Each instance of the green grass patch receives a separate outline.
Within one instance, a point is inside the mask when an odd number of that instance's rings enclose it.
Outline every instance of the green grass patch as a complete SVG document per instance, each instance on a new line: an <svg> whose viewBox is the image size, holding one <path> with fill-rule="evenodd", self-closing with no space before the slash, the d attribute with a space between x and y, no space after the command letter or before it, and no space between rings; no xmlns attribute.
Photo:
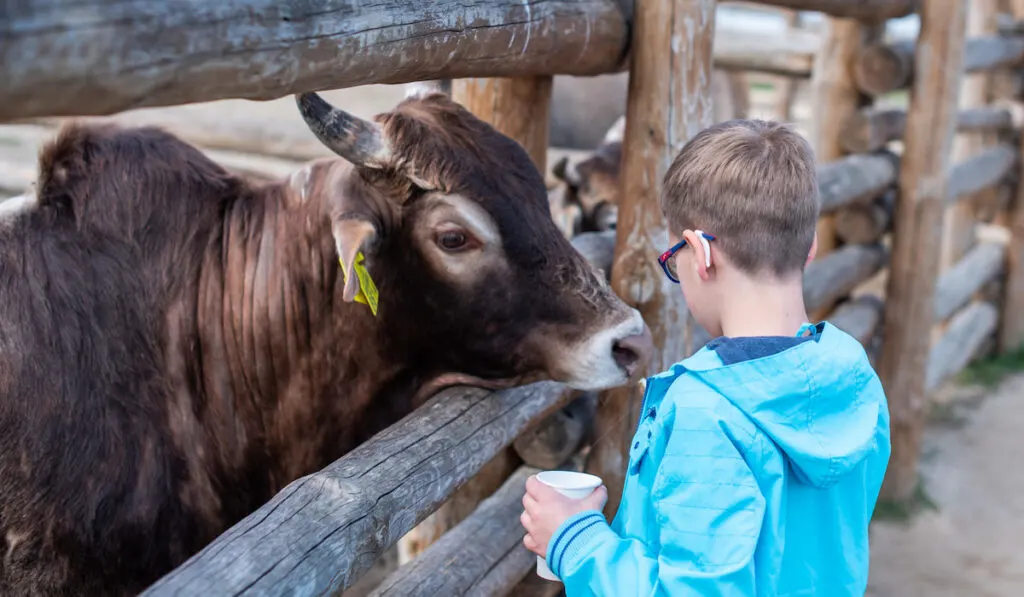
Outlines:
<svg viewBox="0 0 1024 597"><path fill-rule="evenodd" d="M999 384L1006 376L1016 373L1024 372L1024 344L1016 349L1005 353L981 359L972 363L958 376L961 383L993 387Z"/></svg>
<svg viewBox="0 0 1024 597"><path fill-rule="evenodd" d="M910 520L914 515L927 510L938 510L937 504L930 498L920 482L919 482L912 496L906 502L879 499L876 505L871 522L879 521L896 522L904 523Z"/></svg>

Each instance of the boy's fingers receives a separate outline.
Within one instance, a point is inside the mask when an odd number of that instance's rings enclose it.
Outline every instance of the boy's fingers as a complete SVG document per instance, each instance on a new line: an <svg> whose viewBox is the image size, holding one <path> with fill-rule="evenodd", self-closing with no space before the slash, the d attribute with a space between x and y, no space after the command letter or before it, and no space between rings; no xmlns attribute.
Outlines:
<svg viewBox="0 0 1024 597"><path fill-rule="evenodd" d="M607 489L603 484L583 500L588 509L592 509L601 510L607 502Z"/></svg>
<svg viewBox="0 0 1024 597"><path fill-rule="evenodd" d="M533 525L533 521L528 512L524 511L520 516L520 520L522 525L528 532L532 530Z"/></svg>
<svg viewBox="0 0 1024 597"><path fill-rule="evenodd" d="M522 500L525 511L535 511L539 505L536 499L528 494L524 494L523 500Z"/></svg>
<svg viewBox="0 0 1024 597"><path fill-rule="evenodd" d="M553 494L560 495L552 488L537 480L535 474L527 479L526 486L526 493L537 500L541 500Z"/></svg>
<svg viewBox="0 0 1024 597"><path fill-rule="evenodd" d="M537 542L535 542L530 534L524 536L523 542L525 547L530 551L536 553L538 548Z"/></svg>

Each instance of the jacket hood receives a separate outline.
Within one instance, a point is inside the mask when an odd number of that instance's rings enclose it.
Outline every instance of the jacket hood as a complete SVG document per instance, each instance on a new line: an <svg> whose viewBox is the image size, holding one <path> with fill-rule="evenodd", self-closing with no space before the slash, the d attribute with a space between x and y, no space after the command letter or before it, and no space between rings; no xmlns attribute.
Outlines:
<svg viewBox="0 0 1024 597"><path fill-rule="evenodd" d="M705 347L681 363L694 376L716 390L756 423L787 456L801 481L818 487L827 487L835 483L864 459L873 447L881 409L886 408L884 392L859 342L844 332L826 322L813 338L770 356L724 365L713 349Z"/></svg>

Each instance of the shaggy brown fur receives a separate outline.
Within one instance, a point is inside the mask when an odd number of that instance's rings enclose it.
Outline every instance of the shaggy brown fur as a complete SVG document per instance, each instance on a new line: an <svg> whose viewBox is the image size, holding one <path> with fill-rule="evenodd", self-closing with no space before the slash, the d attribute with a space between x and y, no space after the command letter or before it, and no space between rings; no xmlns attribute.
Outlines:
<svg viewBox="0 0 1024 597"><path fill-rule="evenodd" d="M556 230L548 214L544 183L521 147L446 98L412 98L380 118L401 168L366 171L339 159L318 161L303 174L306 181L255 182L233 175L181 140L155 128L124 129L108 124L66 126L41 154L35 204L0 217L0 573L1 595L129 595L141 591L298 477L319 469L415 407L409 399L423 383L449 372L517 382L546 375L550 368L539 329L568 343L602 328L626 309ZM401 172L476 201L495 220L501 232L506 267L457 283L429 267L416 236L425 193ZM378 235L364 252L382 297L378 317L364 304L345 302L331 223L356 215L374 222Z"/></svg>

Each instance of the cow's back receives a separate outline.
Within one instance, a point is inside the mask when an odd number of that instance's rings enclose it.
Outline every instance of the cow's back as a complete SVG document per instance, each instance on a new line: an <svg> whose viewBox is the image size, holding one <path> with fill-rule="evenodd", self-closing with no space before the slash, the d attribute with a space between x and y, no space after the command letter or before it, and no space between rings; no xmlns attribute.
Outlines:
<svg viewBox="0 0 1024 597"><path fill-rule="evenodd" d="M79 154L61 138L41 158L37 203L0 216L0 479L0 594L116 594L125 587L132 594L155 580L152 571L170 569L210 538L209 531L185 509L177 493L184 474L183 458L171 439L169 416L170 388L164 373L167 301L199 265L189 254L207 241L194 238L198 227L173 221L205 211L189 204L188 177L165 182L182 187L180 204L169 204L136 186L146 158L160 160L135 139L114 140L114 150L124 141L136 146L141 155L113 155L87 137L77 139ZM173 259L183 259L182 272L173 269ZM89 179L75 180L91 168ZM122 159L116 171L110 160Z"/></svg>

